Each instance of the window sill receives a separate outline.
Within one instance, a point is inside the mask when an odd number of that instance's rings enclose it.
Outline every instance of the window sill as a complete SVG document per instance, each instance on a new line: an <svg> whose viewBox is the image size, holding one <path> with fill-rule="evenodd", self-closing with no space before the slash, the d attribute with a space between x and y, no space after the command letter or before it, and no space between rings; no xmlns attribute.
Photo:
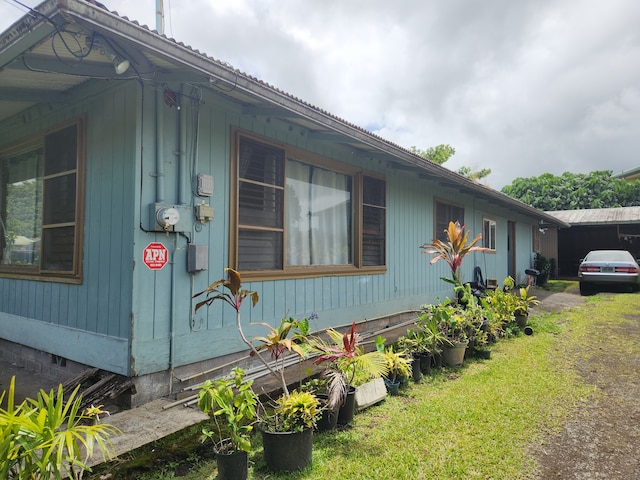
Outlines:
<svg viewBox="0 0 640 480"><path fill-rule="evenodd" d="M387 266L364 267L358 268L353 266L337 267L317 266L319 267L290 267L285 271L240 271L243 282L272 280L301 279L334 276L342 276L375 275L387 273Z"/></svg>
<svg viewBox="0 0 640 480"><path fill-rule="evenodd" d="M0 270L0 278L14 279L19 280L26 280L46 282L52 282L70 284L82 284L82 278L71 274L67 275L48 275L36 273L16 272L14 271Z"/></svg>

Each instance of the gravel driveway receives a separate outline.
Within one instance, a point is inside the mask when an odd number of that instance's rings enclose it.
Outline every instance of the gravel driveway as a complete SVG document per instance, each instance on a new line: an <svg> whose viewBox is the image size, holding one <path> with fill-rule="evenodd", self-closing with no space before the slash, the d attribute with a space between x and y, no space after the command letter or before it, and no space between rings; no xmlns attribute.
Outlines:
<svg viewBox="0 0 640 480"><path fill-rule="evenodd" d="M606 318L599 323L589 340L598 340L585 342L576 353L581 360L577 369L585 382L596 387L600 394L591 402L582 407L559 433L547 437L534 453L539 471L538 479L626 479L640 479L640 295L637 309L626 316L631 321L614 328L606 324ZM562 294L550 295L539 308L553 310L581 303L584 299L580 295ZM619 338L634 340L625 342L625 348L617 348Z"/></svg>

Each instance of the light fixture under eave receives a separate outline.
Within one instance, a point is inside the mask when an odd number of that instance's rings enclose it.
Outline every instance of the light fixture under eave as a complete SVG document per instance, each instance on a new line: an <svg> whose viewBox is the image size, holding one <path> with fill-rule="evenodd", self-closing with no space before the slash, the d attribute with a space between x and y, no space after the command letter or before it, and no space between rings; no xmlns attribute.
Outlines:
<svg viewBox="0 0 640 480"><path fill-rule="evenodd" d="M114 54L108 51L105 51L105 55L110 59L114 67L116 75L120 75L124 73L128 70L130 66L130 62L116 54Z"/></svg>
<svg viewBox="0 0 640 480"><path fill-rule="evenodd" d="M117 54L109 47L105 45L95 37L91 38L87 37L87 45L91 48L95 48L99 49L100 53L108 58L112 63L114 67L116 75L122 75L129 69L130 65L130 61L124 58Z"/></svg>

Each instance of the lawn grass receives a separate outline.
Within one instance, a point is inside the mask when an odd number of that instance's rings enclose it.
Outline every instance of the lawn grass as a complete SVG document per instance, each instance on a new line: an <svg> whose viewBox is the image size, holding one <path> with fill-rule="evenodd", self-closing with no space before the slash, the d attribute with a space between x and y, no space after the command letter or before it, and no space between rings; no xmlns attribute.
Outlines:
<svg viewBox="0 0 640 480"><path fill-rule="evenodd" d="M443 369L401 391L401 395L387 398L384 402L356 415L352 428L316 434L314 438L313 464L303 471L290 474L275 474L266 470L257 436L249 479L467 479L471 478L512 479L535 478L535 466L531 454L549 433L556 431L580 406L598 394L595 387L584 384L577 372L577 363L597 353L597 348L588 348L594 335L607 334L619 323L625 321L624 312L638 309L638 294L591 296L581 305L570 310L530 318L535 334L501 341L494 345L491 360L469 360L461 369ZM179 477L188 480L214 479L216 475L214 460L202 458L189 474ZM150 473L135 477L149 480L175 478L172 469L164 465ZM576 288L574 282L560 286L559 291ZM634 349L628 341L621 343L620 348Z"/></svg>

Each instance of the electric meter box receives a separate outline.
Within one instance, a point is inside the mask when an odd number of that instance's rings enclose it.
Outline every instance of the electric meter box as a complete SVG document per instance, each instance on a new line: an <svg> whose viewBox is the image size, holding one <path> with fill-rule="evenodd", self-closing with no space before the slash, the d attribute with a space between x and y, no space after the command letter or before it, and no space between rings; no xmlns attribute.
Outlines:
<svg viewBox="0 0 640 480"><path fill-rule="evenodd" d="M206 245L188 244L188 253L187 257L188 263L188 272L193 272L207 270L208 268L208 246Z"/></svg>
<svg viewBox="0 0 640 480"><path fill-rule="evenodd" d="M150 205L150 230L161 232L189 232L191 228L193 214L190 206L184 205L173 205L156 203Z"/></svg>

